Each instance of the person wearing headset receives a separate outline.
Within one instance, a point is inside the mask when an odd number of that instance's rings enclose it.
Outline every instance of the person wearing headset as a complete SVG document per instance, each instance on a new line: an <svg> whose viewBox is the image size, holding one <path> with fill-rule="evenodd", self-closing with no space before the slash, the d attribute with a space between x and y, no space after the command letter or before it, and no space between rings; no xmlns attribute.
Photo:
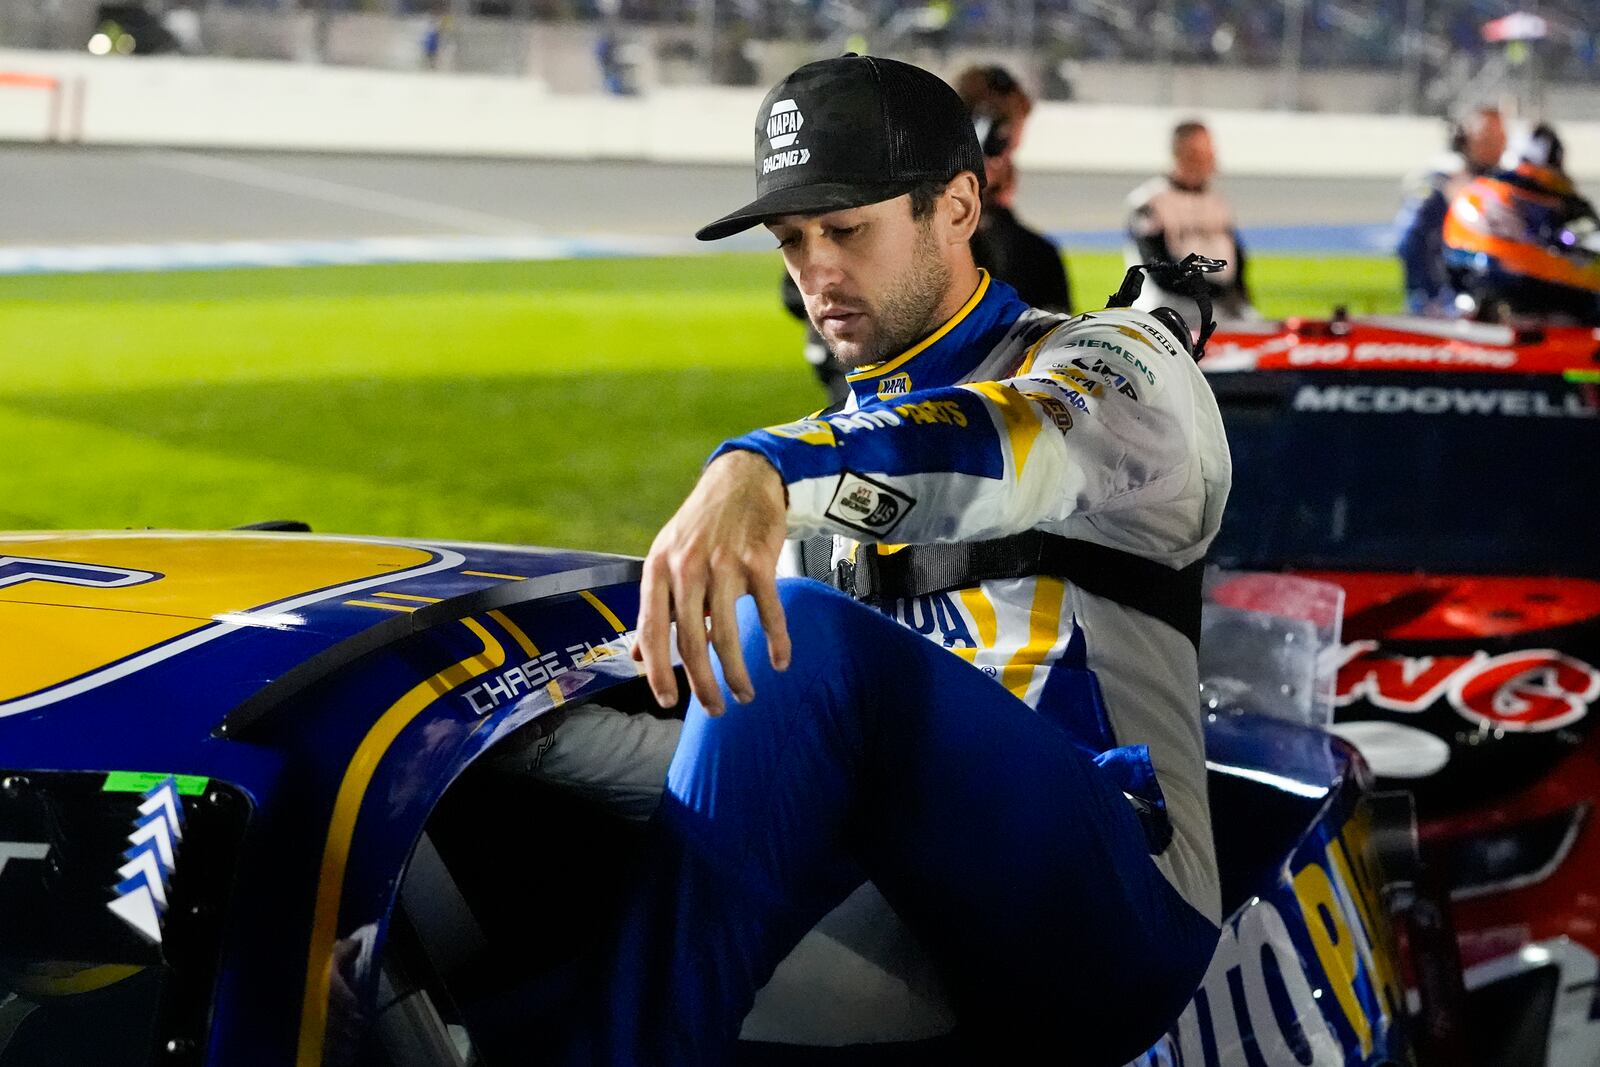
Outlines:
<svg viewBox="0 0 1600 1067"><path fill-rule="evenodd" d="M1032 306L1053 312L1072 313L1072 302L1067 268L1058 249L1049 239L1018 221L1013 209L1017 186L1016 154L1033 101L1014 77L1002 66L971 66L953 82L973 121L985 162L986 183L979 226L971 242L976 263L1016 289L1021 299Z"/></svg>

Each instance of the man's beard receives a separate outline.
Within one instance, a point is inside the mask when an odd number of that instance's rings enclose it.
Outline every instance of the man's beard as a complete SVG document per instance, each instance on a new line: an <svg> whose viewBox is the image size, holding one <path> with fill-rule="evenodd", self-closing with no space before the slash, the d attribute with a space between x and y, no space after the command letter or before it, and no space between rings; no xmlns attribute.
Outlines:
<svg viewBox="0 0 1600 1067"><path fill-rule="evenodd" d="M928 335L938 326L937 315L951 283L951 270L938 254L931 226L923 226L921 230L911 265L871 310L874 329L872 340L857 354L850 356L832 353L841 364L852 369L879 363L908 349Z"/></svg>

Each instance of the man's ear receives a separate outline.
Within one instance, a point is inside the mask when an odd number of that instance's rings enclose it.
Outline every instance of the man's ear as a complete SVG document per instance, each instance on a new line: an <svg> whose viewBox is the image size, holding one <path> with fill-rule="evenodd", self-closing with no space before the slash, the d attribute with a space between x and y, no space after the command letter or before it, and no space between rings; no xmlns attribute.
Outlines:
<svg viewBox="0 0 1600 1067"><path fill-rule="evenodd" d="M981 211L981 193L976 176L972 172L964 171L951 180L941 197L949 231L946 236L953 243L964 243L969 241L975 231Z"/></svg>

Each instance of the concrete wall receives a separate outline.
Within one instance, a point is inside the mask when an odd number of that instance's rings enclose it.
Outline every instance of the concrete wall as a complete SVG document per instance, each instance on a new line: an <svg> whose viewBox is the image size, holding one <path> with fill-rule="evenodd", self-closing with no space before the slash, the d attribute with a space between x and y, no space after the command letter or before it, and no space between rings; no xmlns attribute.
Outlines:
<svg viewBox="0 0 1600 1067"><path fill-rule="evenodd" d="M749 163L754 113L762 94L758 89L667 87L636 98L551 93L541 79L387 71L277 62L181 58L95 58L79 53L0 50L0 71L55 77L62 92L0 85L0 140L76 140L84 143L526 157ZM1226 169L1238 174L1398 177L1423 165L1441 146L1441 128L1435 120L1410 117L1217 109L1201 110L1214 126ZM1030 169L1084 172L1147 172L1164 167L1167 136L1173 121L1197 110L1119 104L1045 103L1036 108L1022 151ZM1600 178L1600 122L1564 124L1572 170L1581 178Z"/></svg>

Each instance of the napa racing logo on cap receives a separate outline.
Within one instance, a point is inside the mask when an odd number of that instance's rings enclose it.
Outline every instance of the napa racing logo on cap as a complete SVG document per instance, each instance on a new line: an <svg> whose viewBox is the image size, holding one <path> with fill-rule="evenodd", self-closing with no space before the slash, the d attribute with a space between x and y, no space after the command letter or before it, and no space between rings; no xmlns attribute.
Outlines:
<svg viewBox="0 0 1600 1067"><path fill-rule="evenodd" d="M762 160L761 174L765 175L777 170L805 164L810 158L809 148L793 148L799 137L799 132L806 122L794 99L786 99L775 102L769 112L766 124L766 135L772 153Z"/></svg>
<svg viewBox="0 0 1600 1067"><path fill-rule="evenodd" d="M852 472L846 472L841 476L834 495L825 512L825 516L848 527L876 536L888 535L914 505L914 499L887 486Z"/></svg>

